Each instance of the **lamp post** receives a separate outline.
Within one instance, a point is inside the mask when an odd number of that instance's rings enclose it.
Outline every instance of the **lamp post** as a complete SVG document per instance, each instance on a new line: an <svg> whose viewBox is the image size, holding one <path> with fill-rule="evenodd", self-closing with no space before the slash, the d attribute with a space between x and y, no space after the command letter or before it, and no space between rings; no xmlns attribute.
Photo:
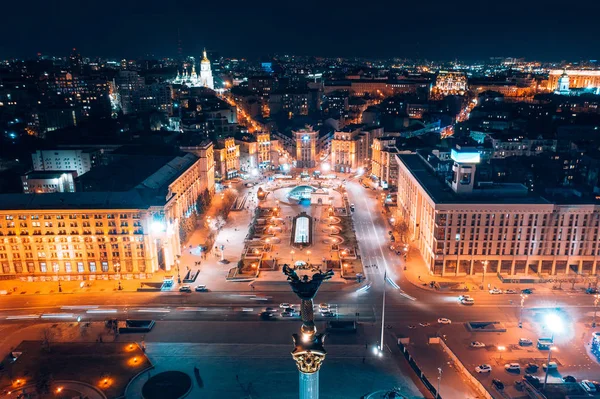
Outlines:
<svg viewBox="0 0 600 399"><path fill-rule="evenodd" d="M595 296L594 294L594 313L592 327L596 327L596 319L597 307L600 300L600 294L596 294Z"/></svg>
<svg viewBox="0 0 600 399"><path fill-rule="evenodd" d="M502 360L502 352L506 350L506 347L504 346L497 346L497 348L500 353L499 361L500 360Z"/></svg>
<svg viewBox="0 0 600 399"><path fill-rule="evenodd" d="M121 281L120 271L120 267L121 267L119 262L116 262L114 265L115 271L118 275L118 290L122 290Z"/></svg>
<svg viewBox="0 0 600 399"><path fill-rule="evenodd" d="M307 250L307 261L310 265L310 257L311 251L309 250Z"/></svg>
<svg viewBox="0 0 600 399"><path fill-rule="evenodd" d="M484 283L485 277L488 261L486 260L485 260L481 263L483 263L483 267L482 284L482 288L484 287Z"/></svg>
<svg viewBox="0 0 600 399"><path fill-rule="evenodd" d="M551 356L552 350L556 350L557 348L554 346L549 347L548 358L546 365L546 369L543 387L542 391L545 391L546 386L549 372L550 366Z"/></svg>
<svg viewBox="0 0 600 399"><path fill-rule="evenodd" d="M295 251L293 250L290 251L292 262L294 262L294 257Z"/></svg>
<svg viewBox="0 0 600 399"><path fill-rule="evenodd" d="M438 374L438 381L436 394L436 398L439 398L440 396L440 388L442 376L442 370L440 366L438 369L439 376Z"/></svg>
<svg viewBox="0 0 600 399"><path fill-rule="evenodd" d="M385 309L386 289L387 269L384 273L383 288L382 312L381 332L380 347L380 357L383 353L384 339L385 317Z"/></svg>
<svg viewBox="0 0 600 399"><path fill-rule="evenodd" d="M178 280L178 284L181 284L180 273L180 255L177 255L176 264L177 276Z"/></svg>
<svg viewBox="0 0 600 399"><path fill-rule="evenodd" d="M519 327L520 328L522 328L522 321L524 304L525 300L527 297L527 295L525 294L521 294L520 310Z"/></svg>

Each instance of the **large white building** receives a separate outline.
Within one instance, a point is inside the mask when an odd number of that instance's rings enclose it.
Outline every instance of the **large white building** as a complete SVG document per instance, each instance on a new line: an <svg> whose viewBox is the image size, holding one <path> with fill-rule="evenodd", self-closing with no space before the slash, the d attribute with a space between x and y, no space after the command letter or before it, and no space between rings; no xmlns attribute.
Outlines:
<svg viewBox="0 0 600 399"><path fill-rule="evenodd" d="M87 172L92 168L93 160L93 151L65 149L57 149L53 150L38 150L32 154L33 171L76 171L78 176L80 176Z"/></svg>
<svg viewBox="0 0 600 399"><path fill-rule="evenodd" d="M553 203L543 198L529 195L525 187L519 184L474 183L474 177L480 154L469 150L452 150L453 175L447 182L435 175L433 169L424 157L418 154L397 154L398 170L398 217L408 223L412 244L419 249L430 272L435 275L470 275L488 273L507 275L595 275L600 273L600 206L592 203Z"/></svg>

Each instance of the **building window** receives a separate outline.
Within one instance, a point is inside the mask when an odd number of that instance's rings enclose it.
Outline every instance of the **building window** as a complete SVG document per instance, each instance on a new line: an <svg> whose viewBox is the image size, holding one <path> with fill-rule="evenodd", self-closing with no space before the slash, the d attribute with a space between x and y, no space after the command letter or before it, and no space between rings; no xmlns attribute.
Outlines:
<svg viewBox="0 0 600 399"><path fill-rule="evenodd" d="M22 273L23 271L22 263L20 262L14 262L14 268L16 273Z"/></svg>
<svg viewBox="0 0 600 399"><path fill-rule="evenodd" d="M78 273L83 273L84 271L84 263L82 262L77 262L77 269Z"/></svg>
<svg viewBox="0 0 600 399"><path fill-rule="evenodd" d="M72 271L72 269L71 262L65 262L65 272L67 273L71 273Z"/></svg>
<svg viewBox="0 0 600 399"><path fill-rule="evenodd" d="M89 268L90 272L94 273L95 271L96 273L96 262L89 262Z"/></svg>
<svg viewBox="0 0 600 399"><path fill-rule="evenodd" d="M47 266L46 262L40 262L40 270L42 273L46 273L47 271Z"/></svg>
<svg viewBox="0 0 600 399"><path fill-rule="evenodd" d="M107 272L109 271L108 262L101 262L102 273L103 272Z"/></svg>

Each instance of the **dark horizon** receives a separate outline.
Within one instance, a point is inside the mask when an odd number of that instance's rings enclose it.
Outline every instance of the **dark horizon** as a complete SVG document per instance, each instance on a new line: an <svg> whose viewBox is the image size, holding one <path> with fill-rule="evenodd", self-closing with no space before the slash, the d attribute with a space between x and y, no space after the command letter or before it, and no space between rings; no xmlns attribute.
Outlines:
<svg viewBox="0 0 600 399"><path fill-rule="evenodd" d="M142 2L106 0L100 9L93 9L72 0L62 2L33 0L29 2L11 2L5 6L4 39L0 45L0 58L33 58L39 53L61 57L68 55L76 47L83 56L133 59L153 55L160 58L177 56L179 30L184 55L198 55L204 47L225 56L254 59L272 54L315 55L323 57L398 58L440 60L482 60L492 57L512 57L553 62L599 59L600 45L595 39L595 17L600 9L600 3L583 0L574 8L563 2L543 1L518 2L514 0L485 4L469 0L459 6L440 0L432 0L426 3L404 4L382 0L360 3L356 1L321 3L307 0L298 8L267 1L259 6L236 0L223 4L177 1L172 5L154 0Z"/></svg>

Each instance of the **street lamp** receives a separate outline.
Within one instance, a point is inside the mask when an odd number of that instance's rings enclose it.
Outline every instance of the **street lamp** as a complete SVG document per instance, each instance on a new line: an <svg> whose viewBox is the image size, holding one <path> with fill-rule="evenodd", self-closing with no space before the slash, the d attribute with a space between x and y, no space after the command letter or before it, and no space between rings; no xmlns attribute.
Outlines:
<svg viewBox="0 0 600 399"><path fill-rule="evenodd" d="M553 350L557 350L557 347L553 346L549 347L548 358L546 365L546 369L543 387L542 391L545 391L546 386L549 372L550 368L551 354Z"/></svg>
<svg viewBox="0 0 600 399"><path fill-rule="evenodd" d="M500 352L500 356L499 360L502 360L502 352L506 350L506 347L504 346L497 346L497 350Z"/></svg>
<svg viewBox="0 0 600 399"><path fill-rule="evenodd" d="M436 395L436 398L439 398L440 396L440 388L442 376L442 370L440 366L438 369L439 376L438 374L438 383Z"/></svg>
<svg viewBox="0 0 600 399"><path fill-rule="evenodd" d="M180 255L177 255L176 263L176 267L178 280L178 284L181 284L180 273Z"/></svg>
<svg viewBox="0 0 600 399"><path fill-rule="evenodd" d="M292 260L293 263L294 261L294 256L295 252L296 251L292 250L290 252Z"/></svg>
<svg viewBox="0 0 600 399"><path fill-rule="evenodd" d="M309 250L307 250L307 260L309 264L310 262L310 257L311 251Z"/></svg>
<svg viewBox="0 0 600 399"><path fill-rule="evenodd" d="M120 267L120 263L118 262L117 261L114 265L115 271L118 275L118 290L122 290L121 282Z"/></svg>
<svg viewBox="0 0 600 399"><path fill-rule="evenodd" d="M597 307L600 300L600 294L596 294L595 296L594 294L594 313L592 327L596 327L596 317Z"/></svg>
<svg viewBox="0 0 600 399"><path fill-rule="evenodd" d="M519 327L520 328L522 328L522 320L523 314L524 302L527 297L527 295L525 294L521 294L521 300L520 305L521 303L520 310Z"/></svg>
<svg viewBox="0 0 600 399"><path fill-rule="evenodd" d="M483 267L482 284L482 288L484 285L485 275L487 267L488 262L489 261L485 260L481 263L483 263Z"/></svg>
<svg viewBox="0 0 600 399"><path fill-rule="evenodd" d="M382 356L384 344L384 339L385 317L385 308L386 290L387 270L384 272L383 287L382 311L381 333L379 351L380 349L380 356Z"/></svg>

